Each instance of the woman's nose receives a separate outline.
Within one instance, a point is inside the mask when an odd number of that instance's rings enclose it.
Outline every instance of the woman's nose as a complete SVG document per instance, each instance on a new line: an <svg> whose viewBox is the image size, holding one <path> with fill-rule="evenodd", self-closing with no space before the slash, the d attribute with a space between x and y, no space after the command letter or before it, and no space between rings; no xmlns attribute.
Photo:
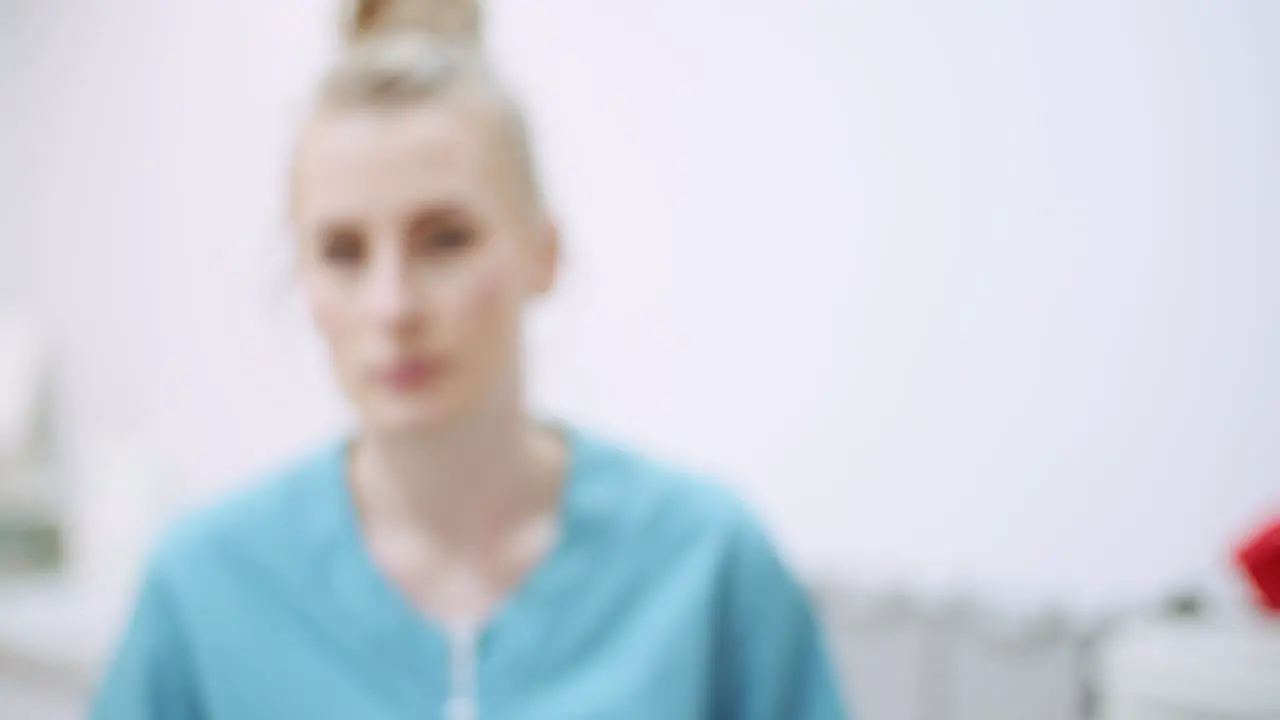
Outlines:
<svg viewBox="0 0 1280 720"><path fill-rule="evenodd" d="M369 292L372 315L381 323L400 324L414 319L417 312L417 300L407 264L403 259L388 252L374 263L369 276Z"/></svg>

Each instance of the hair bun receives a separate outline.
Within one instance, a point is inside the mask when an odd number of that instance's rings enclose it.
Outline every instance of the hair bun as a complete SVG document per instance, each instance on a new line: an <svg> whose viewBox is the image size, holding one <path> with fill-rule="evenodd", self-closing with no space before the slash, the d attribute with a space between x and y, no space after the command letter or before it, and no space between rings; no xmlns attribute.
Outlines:
<svg viewBox="0 0 1280 720"><path fill-rule="evenodd" d="M481 24L479 0L354 0L346 33L349 43L381 35L416 32L447 41L475 45L481 42Z"/></svg>

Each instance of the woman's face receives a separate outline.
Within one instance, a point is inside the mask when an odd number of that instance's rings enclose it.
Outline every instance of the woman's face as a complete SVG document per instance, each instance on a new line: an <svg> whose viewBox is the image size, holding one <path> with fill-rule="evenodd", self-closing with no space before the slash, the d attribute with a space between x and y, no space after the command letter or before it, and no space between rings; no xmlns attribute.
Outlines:
<svg viewBox="0 0 1280 720"><path fill-rule="evenodd" d="M333 111L319 115L304 131L296 166L295 217L300 237L301 274L314 318L329 347L339 380L365 421L386 431L435 427L517 387L523 305L532 296L549 290L554 280L557 248L553 229L531 200L531 193L493 114L461 100L390 109Z"/></svg>

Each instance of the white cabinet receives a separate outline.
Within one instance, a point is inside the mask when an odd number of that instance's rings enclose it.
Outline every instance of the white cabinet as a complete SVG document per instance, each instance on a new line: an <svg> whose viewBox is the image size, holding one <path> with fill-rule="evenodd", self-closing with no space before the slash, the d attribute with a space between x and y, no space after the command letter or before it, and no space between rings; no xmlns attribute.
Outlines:
<svg viewBox="0 0 1280 720"><path fill-rule="evenodd" d="M1233 620L1144 622L1125 627L1108 640L1101 655L1100 668L1103 702L1102 720L1277 720L1280 716L1280 621L1254 617Z"/></svg>

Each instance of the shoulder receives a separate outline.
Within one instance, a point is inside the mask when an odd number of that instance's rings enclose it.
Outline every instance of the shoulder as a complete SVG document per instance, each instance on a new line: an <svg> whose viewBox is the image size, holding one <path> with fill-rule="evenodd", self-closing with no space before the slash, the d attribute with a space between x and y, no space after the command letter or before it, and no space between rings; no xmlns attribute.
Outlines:
<svg viewBox="0 0 1280 720"><path fill-rule="evenodd" d="M809 600L802 579L795 573L754 509L739 495L722 482L598 440L589 450L591 468L584 468L582 484L595 492L595 513L628 567L648 578L660 577L687 582L695 576L711 582L710 596L717 597L728 615L748 623L760 615L776 615L795 619L809 616Z"/></svg>
<svg viewBox="0 0 1280 720"><path fill-rule="evenodd" d="M744 498L722 480L633 450L611 441L583 434L578 439L580 493L588 511L647 543L670 543L728 553L773 553L771 542L760 518Z"/></svg>
<svg viewBox="0 0 1280 720"><path fill-rule="evenodd" d="M341 449L338 443L331 443L260 475L243 488L215 501L183 513L167 525L156 542L150 560L149 579L165 582L186 581L201 577L215 579L228 569L257 564L294 565L336 528L334 493L339 486L336 473L341 471Z"/></svg>

